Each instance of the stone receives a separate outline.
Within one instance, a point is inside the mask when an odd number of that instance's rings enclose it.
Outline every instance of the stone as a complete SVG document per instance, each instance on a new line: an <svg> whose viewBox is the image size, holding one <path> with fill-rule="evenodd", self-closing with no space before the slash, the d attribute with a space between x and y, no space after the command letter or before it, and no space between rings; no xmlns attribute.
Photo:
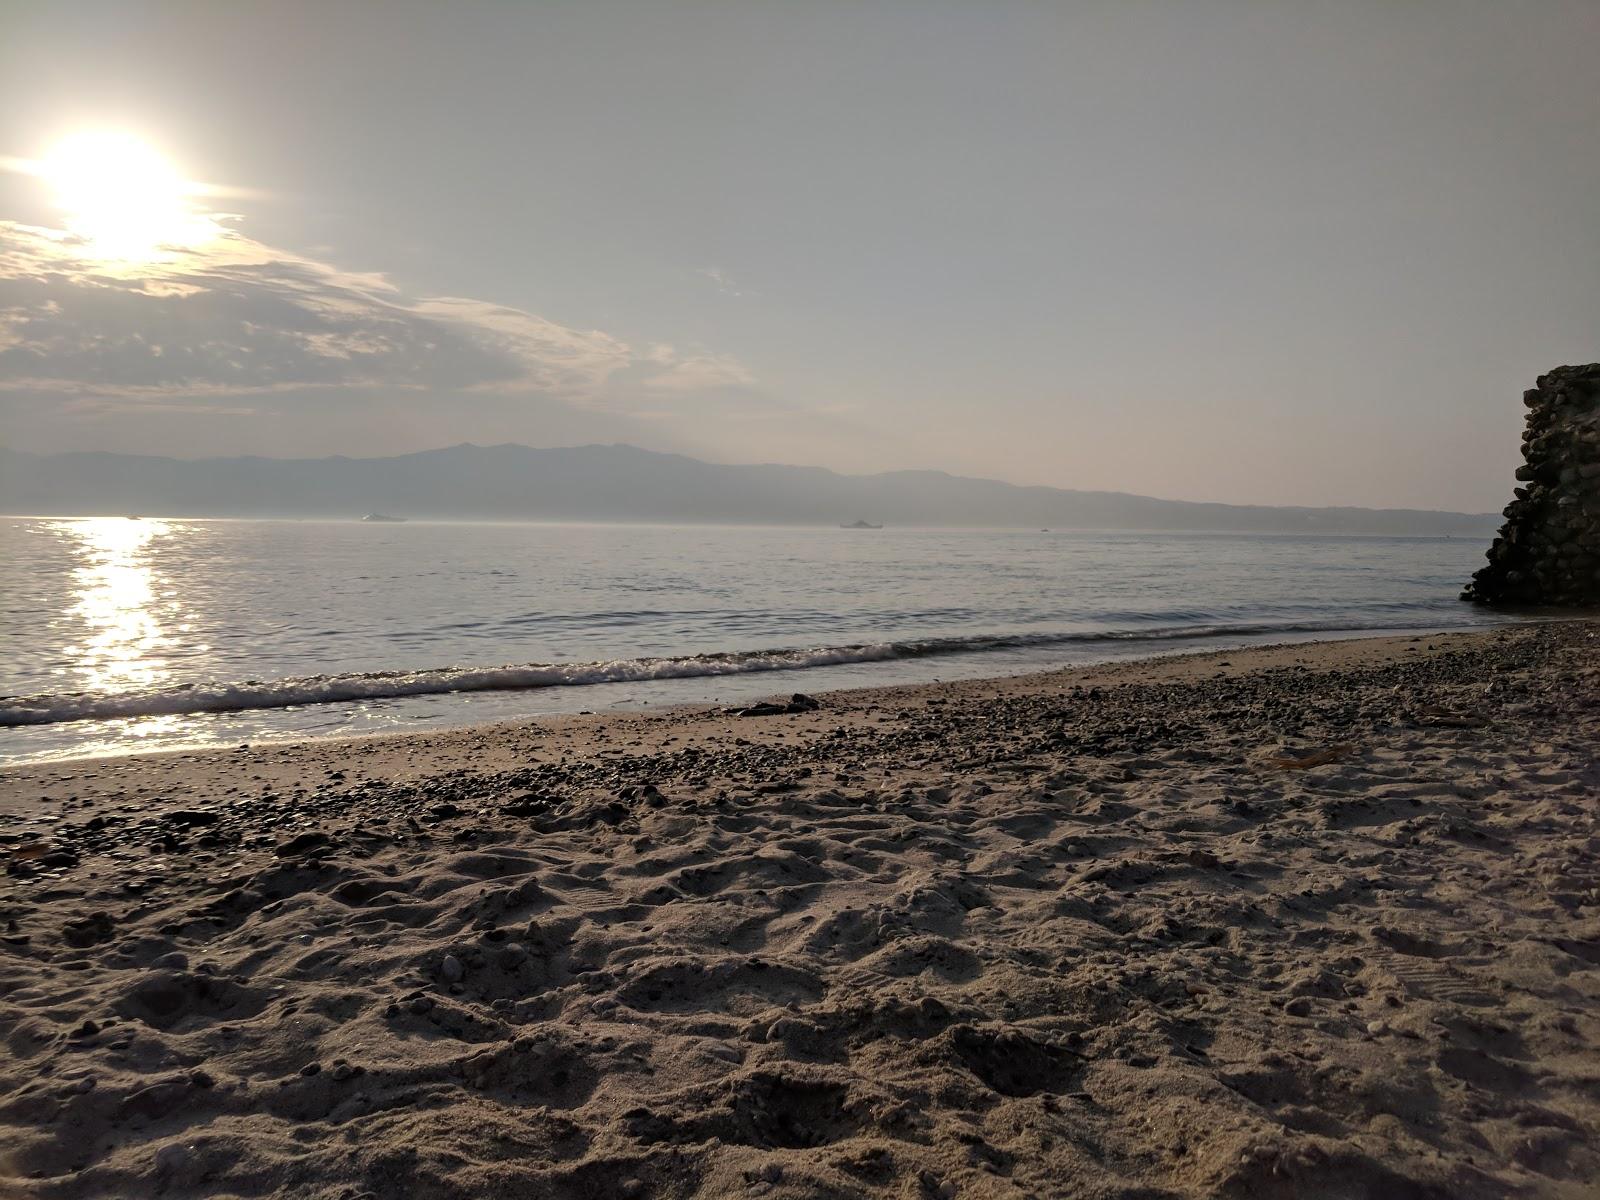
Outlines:
<svg viewBox="0 0 1600 1200"><path fill-rule="evenodd" d="M790 711L787 705L768 702L762 702L737 711L737 716L746 717L781 715L785 714Z"/></svg>
<svg viewBox="0 0 1600 1200"><path fill-rule="evenodd" d="M332 840L324 833L317 831L303 833L276 847L275 852L276 856L284 858L303 856L330 852L333 847Z"/></svg>
<svg viewBox="0 0 1600 1200"><path fill-rule="evenodd" d="M200 810L176 810L167 813L165 818L169 823L184 828L191 828L216 824L220 819L220 815L215 812Z"/></svg>
<svg viewBox="0 0 1600 1200"><path fill-rule="evenodd" d="M159 1174L172 1174L183 1170L192 1159L192 1151L190 1147L174 1143L163 1146L155 1155L155 1167Z"/></svg>

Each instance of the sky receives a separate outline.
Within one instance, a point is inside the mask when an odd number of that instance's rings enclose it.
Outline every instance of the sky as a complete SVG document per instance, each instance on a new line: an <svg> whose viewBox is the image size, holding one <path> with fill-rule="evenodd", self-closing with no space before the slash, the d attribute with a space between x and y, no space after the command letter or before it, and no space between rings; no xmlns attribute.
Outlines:
<svg viewBox="0 0 1600 1200"><path fill-rule="evenodd" d="M38 452L89 449L180 455L386 455L469 441L555 445L617 441L719 461L808 463L853 472L929 467L1017 482L1226 502L1499 509L1512 487L1525 387L1550 366L1600 359L1600 8L1593 0L1087 3L458 2L0 3L0 444Z"/></svg>

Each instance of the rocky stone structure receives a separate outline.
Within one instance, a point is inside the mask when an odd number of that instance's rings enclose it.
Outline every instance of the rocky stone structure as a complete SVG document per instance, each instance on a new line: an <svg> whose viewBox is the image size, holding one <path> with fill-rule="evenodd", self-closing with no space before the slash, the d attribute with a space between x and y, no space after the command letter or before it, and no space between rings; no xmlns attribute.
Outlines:
<svg viewBox="0 0 1600 1200"><path fill-rule="evenodd" d="M1507 521L1488 552L1488 565L1476 572L1462 599L1493 604L1600 605L1600 363L1558 367L1537 379L1537 387L1524 393L1524 402L1529 410L1523 440L1525 463L1516 471L1515 499L1503 510Z"/></svg>

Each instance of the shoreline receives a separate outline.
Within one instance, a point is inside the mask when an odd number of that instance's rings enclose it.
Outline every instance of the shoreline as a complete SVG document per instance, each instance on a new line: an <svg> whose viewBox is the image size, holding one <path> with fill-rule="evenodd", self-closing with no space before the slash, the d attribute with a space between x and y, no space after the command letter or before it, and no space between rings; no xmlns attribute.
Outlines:
<svg viewBox="0 0 1600 1200"><path fill-rule="evenodd" d="M513 721L489 726L14 765L0 772L0 962L0 1194L35 1196L463 1197L477 1195L1048 1197L1071 1185L1085 1196L1581 1197L1600 1170L1600 815L1600 623L1590 620L1191 652L1008 677L818 693L818 709L758 717L700 706Z"/></svg>
<svg viewBox="0 0 1600 1200"><path fill-rule="evenodd" d="M205 697L208 690L237 688L238 684L200 684L193 700L187 685L141 694L55 697L92 711L92 715L38 718L0 713L0 730L26 738L59 730L92 730L126 721L260 719L290 713L348 710L370 702L407 704L418 701L496 702L518 696L567 698L556 706L465 721L428 721L426 729L437 730L573 715L596 697L601 713L647 707L652 702L614 698L618 689L656 690L660 709L729 702L709 692L727 692L734 703L762 693L765 682L790 677L823 693L940 683L952 671L954 680L986 680L1078 670L1096 665L1230 649L1489 630L1529 618L1559 620L1570 614L1553 612L1506 614L1476 623L1437 624L1424 621L1397 626L1207 627L1030 635L1025 634L916 638L837 646L799 647L566 664L536 663L441 668L286 679L248 686L273 698ZM386 676L397 680L392 691L316 697L301 694L308 686L333 686L346 679L375 680ZM398 731L398 727L308 734L286 726L266 734L270 741L350 738ZM837 682L840 672L884 673L891 682ZM130 736L127 749L82 755L52 755L59 760L143 752ZM660 674L605 674L632 661L642 669L671 668ZM1051 660L1052 652L1068 646L1082 649L1083 658ZM197 749L226 744L215 741L164 745L158 749ZM754 665L730 671L720 667L725 660L748 660ZM6 697L24 710L30 701L50 697ZM1016 661L1014 656L1024 651L1041 656L1035 661ZM526 682L525 676L556 675L550 682ZM261 740L264 731L258 728L238 740ZM673 699L672 691L690 693L688 698ZM575 670L579 678L560 677Z"/></svg>
<svg viewBox="0 0 1600 1200"><path fill-rule="evenodd" d="M1214 649L1177 648L1081 663L1028 669L1013 673L824 689L814 695L849 705L849 697L870 693L886 703L899 695L956 686L1009 688L1029 680L1064 682L1115 668L1137 669L1170 660L1204 660L1233 656L1270 666L1282 652L1352 643L1407 647L1421 639L1480 637L1523 625L1592 618L1580 612L1529 612L1521 615L1538 619L1443 630L1426 626L1393 630L1317 631L1297 640L1232 642ZM744 700L731 703L696 700L659 704L621 704L590 711L556 711L460 724L438 724L415 730L391 729L303 736L274 736L247 742L252 752L300 746L358 744L395 739L432 739L517 733L533 726L556 726L578 721L593 723L623 717L675 717L689 713L724 712L758 702L761 695L780 698L787 694L781 687L766 693L752 688ZM232 754L240 743L204 743L0 762L0 805L7 775L36 768L104 763L179 755ZM675 682L692 684L717 679L733 684L750 684L758 680L780 683L788 676L801 685L814 667L722 676L690 677ZM103 721L92 719L58 725L77 725L90 732ZM49 725L21 725L14 728L24 731L56 727ZM217 713L191 714L202 719Z"/></svg>

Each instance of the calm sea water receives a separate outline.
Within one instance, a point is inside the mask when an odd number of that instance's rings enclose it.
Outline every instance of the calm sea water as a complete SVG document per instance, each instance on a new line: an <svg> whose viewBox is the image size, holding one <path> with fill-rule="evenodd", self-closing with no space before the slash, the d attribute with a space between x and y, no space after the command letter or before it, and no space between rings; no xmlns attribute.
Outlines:
<svg viewBox="0 0 1600 1200"><path fill-rule="evenodd" d="M1454 599L1484 549L1473 540L1015 531L879 530L508 524L0 518L0 758L8 761L472 723L528 714L713 700L732 702L788 691L990 675L1131 655L1384 630L1432 630L1486 623L1488 617Z"/></svg>

